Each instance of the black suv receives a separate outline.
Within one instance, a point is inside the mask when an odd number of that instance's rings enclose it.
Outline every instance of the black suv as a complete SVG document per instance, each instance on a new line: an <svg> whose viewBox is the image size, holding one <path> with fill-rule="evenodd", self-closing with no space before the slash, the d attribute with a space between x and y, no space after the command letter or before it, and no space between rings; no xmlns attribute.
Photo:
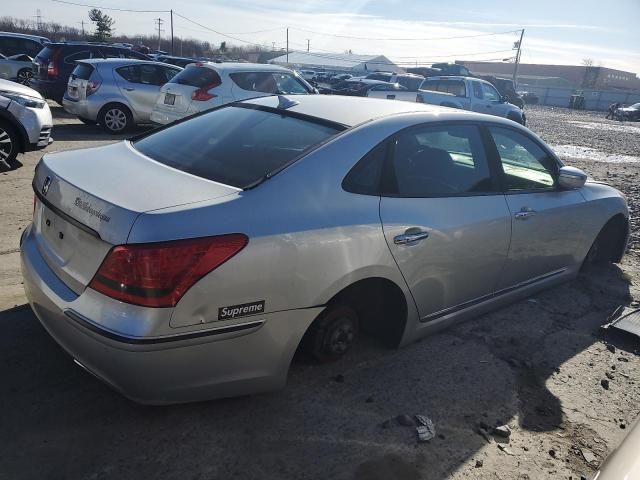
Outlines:
<svg viewBox="0 0 640 480"><path fill-rule="evenodd" d="M49 43L38 54L34 60L33 75L30 86L39 92L43 97L55 100L60 104L67 88L68 77L76 66L75 61L91 58L125 58L151 60L148 56L124 47L84 42L63 43Z"/></svg>

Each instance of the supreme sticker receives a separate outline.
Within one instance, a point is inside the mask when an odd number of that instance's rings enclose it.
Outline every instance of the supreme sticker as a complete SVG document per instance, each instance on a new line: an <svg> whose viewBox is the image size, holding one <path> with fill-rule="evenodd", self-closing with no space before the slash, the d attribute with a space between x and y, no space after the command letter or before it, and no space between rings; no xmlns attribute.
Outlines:
<svg viewBox="0 0 640 480"><path fill-rule="evenodd" d="M222 307L218 309L218 320L230 319L262 313L264 312L265 304L265 300L238 305L228 306Z"/></svg>

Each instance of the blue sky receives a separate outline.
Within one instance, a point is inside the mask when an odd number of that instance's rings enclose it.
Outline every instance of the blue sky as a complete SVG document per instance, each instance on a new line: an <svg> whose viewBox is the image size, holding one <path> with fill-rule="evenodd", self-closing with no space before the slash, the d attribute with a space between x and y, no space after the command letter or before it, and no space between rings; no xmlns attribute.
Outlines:
<svg viewBox="0 0 640 480"><path fill-rule="evenodd" d="M595 64L640 73L640 0L583 0L579 1L559 0L452 0L448 1L414 0L297 0L236 0L232 2L186 0L178 4L169 0L138 0L134 2L123 0L71 0L108 7L161 10L173 8L183 15L220 32L227 33L244 41L279 47L285 47L285 27L289 26L290 47L305 50L309 38L312 52L341 52L348 49L361 54L383 54L399 62L451 61L456 59L481 60L509 58L514 55L510 50L517 37L515 33L461 39L433 40L438 38L500 32L525 28L522 61L530 63L580 64L583 58L592 58ZM4 3L1 14L22 18L33 18L38 8L46 20L78 26L81 20L87 20L87 8L55 3L49 0L22 0ZM116 20L116 31L129 34L154 32L154 18L159 16L166 21L163 36L168 37L168 13L131 13L108 11ZM241 43L203 29L180 18L175 18L174 30L176 35L197 38L215 43L225 40L229 43ZM424 39L419 41L387 40L391 38ZM344 37L361 37L381 39L377 40Z"/></svg>

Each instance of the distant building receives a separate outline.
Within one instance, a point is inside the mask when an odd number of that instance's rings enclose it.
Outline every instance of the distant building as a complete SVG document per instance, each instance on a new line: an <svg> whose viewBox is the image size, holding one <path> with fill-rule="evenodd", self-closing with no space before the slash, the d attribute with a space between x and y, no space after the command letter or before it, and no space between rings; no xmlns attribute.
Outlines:
<svg viewBox="0 0 640 480"><path fill-rule="evenodd" d="M521 63L518 70L518 83L523 84L548 87L567 87L576 88L630 90L640 90L640 80L635 73L603 67L566 65L527 64ZM515 67L514 63L490 62L456 61L456 63L464 65L475 74L511 78Z"/></svg>
<svg viewBox="0 0 640 480"><path fill-rule="evenodd" d="M295 51L289 53L287 63L287 55L283 55L269 60L269 63L296 68L321 69L328 71L342 71L352 73L362 73L379 71L404 73L404 69L393 62L383 55L376 56L351 54L304 52Z"/></svg>

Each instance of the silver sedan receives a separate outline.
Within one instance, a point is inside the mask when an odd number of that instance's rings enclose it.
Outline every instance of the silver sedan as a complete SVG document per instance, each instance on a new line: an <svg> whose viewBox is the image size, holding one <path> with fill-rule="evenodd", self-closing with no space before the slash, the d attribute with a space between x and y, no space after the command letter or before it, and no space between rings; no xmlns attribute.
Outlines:
<svg viewBox="0 0 640 480"><path fill-rule="evenodd" d="M66 111L75 115L86 124L98 123L109 133L120 134L130 129L134 124L149 123L152 109L156 102L161 86L182 70L181 67L158 62L130 59L112 58L114 59L89 59L77 61L77 65L69 77L67 88L63 98L63 106Z"/></svg>
<svg viewBox="0 0 640 480"><path fill-rule="evenodd" d="M122 142L98 148L48 154L39 162L33 183L37 199L33 221L20 240L25 290L31 306L46 330L81 366L137 402L160 404L239 395L284 387L293 355L299 347L321 362L340 359L362 331L391 347L404 346L456 320L468 318L575 277L585 262L618 262L624 253L628 232L628 212L625 197L611 186L589 180L581 170L563 165L550 148L527 129L506 119L440 107L375 99L315 96L272 96L226 105Z"/></svg>

